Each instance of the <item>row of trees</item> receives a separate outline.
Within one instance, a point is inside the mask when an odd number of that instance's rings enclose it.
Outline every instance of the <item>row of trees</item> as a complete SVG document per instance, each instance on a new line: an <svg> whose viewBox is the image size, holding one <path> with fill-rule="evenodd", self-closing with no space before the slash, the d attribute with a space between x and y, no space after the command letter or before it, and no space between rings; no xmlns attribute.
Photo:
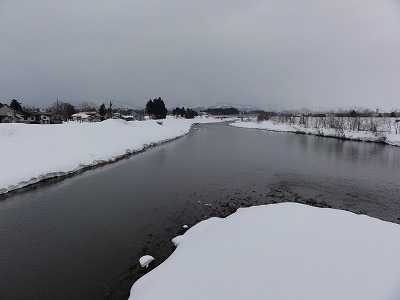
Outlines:
<svg viewBox="0 0 400 300"><path fill-rule="evenodd" d="M368 116L364 116L361 114L356 114L350 110L350 113L334 115L336 114L308 115L277 114L270 112L265 112L257 116L257 121L271 120L275 123L282 123L287 124L290 126L297 126L305 128L324 129L332 129L340 135L343 135L345 131L353 131L358 132L362 131L376 133L381 133L383 132L400 134L400 120L396 119L391 113L387 116L380 115Z"/></svg>
<svg viewBox="0 0 400 300"><path fill-rule="evenodd" d="M185 109L183 106L182 108L176 107L177 108L173 109L172 113L174 116L178 116L183 117L187 119L192 119L197 116L198 116L198 113L195 111L191 109Z"/></svg>
<svg viewBox="0 0 400 300"><path fill-rule="evenodd" d="M236 108L231 107L229 108L209 108L204 111L212 115L235 115L239 114L239 110Z"/></svg>
<svg viewBox="0 0 400 300"><path fill-rule="evenodd" d="M279 111L281 112L271 111L264 111L258 112L261 117L276 116L280 115L289 116L301 115L314 117L325 116L350 117L400 117L400 111L399 109L388 112L381 112L378 110L373 111L369 109L359 110L352 109L350 110L345 110L322 112L314 112L310 110L306 109L301 109L302 110Z"/></svg>
<svg viewBox="0 0 400 300"><path fill-rule="evenodd" d="M339 117L348 117L352 118L361 117L365 118L370 117L388 117L392 118L400 116L400 110L394 110L390 112L379 112L378 110L374 111L367 109L360 111L354 110L348 110L332 111L325 113L317 112L313 112L306 109L301 110L283 111L279 112L271 111L262 111L258 113L257 121L261 121L266 120L274 116L283 118L286 117L290 118L295 116L314 117L326 117L330 116Z"/></svg>

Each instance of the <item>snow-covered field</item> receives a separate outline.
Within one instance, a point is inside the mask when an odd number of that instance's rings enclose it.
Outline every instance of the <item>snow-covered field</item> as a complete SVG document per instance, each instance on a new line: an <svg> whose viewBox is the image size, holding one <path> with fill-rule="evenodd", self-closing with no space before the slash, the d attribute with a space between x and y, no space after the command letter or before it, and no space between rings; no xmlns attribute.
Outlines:
<svg viewBox="0 0 400 300"><path fill-rule="evenodd" d="M253 299L289 300L297 299L374 300L378 299L393 300L400 300L400 225L335 209L319 208L293 203L281 203L240 209L235 213L223 219L213 218L200 222L174 241L178 246L174 253L162 264L138 280L132 287L130 299L138 300L151 299L191 300L202 299Z"/></svg>
<svg viewBox="0 0 400 300"><path fill-rule="evenodd" d="M391 145L396 146L400 146L400 134L391 133L387 132L382 132L375 134L373 132L363 131L352 131L346 130L338 134L337 130L325 128L306 128L302 126L295 125L291 125L284 123L277 123L269 120L267 121L258 122L254 121L250 121L246 122L240 121L230 124L231 126L243 128L254 129L261 129L271 131L281 132L300 133L330 137L334 137L360 141L381 142Z"/></svg>
<svg viewBox="0 0 400 300"><path fill-rule="evenodd" d="M118 119L112 119L97 123L79 123L73 122L56 125L31 125L14 123L10 124L0 124L0 194L49 178L75 172L83 168L115 160L127 154L140 151L149 146L179 137L188 133L192 124L197 123L207 123L221 121L213 118L179 119L168 117L160 126L155 120L143 121L134 121L128 122Z"/></svg>

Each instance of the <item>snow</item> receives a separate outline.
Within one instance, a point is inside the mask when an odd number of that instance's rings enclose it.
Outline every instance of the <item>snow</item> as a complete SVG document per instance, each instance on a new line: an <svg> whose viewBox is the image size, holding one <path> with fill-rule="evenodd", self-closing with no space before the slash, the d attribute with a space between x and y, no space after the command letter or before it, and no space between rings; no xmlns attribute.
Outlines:
<svg viewBox="0 0 400 300"><path fill-rule="evenodd" d="M183 236L179 235L181 236L178 236L173 239L172 238L172 243L177 247L181 242L183 240Z"/></svg>
<svg viewBox="0 0 400 300"><path fill-rule="evenodd" d="M363 300L374 299L400 300L400 225L335 209L317 208L295 203L281 203L240 209L226 218L211 218L201 222L191 228L183 235L174 239L177 249L165 262L138 280L132 287L130 298L135 300L156 299L230 299L277 299L281 300L290 299L342 299Z"/></svg>
<svg viewBox="0 0 400 300"><path fill-rule="evenodd" d="M182 136L188 133L192 124L199 123L205 123L221 121L213 118L178 119L169 116L160 127L155 120L141 121L127 121L120 119L111 119L97 123L71 122L62 124L40 125L15 123L7 124L0 124L0 164L1 168L0 185L0 194L49 178L73 173L83 168L114 161L128 154L144 150L150 146Z"/></svg>
<svg viewBox="0 0 400 300"><path fill-rule="evenodd" d="M80 117L82 119L86 119L90 117L88 114L81 112L80 113L76 113L71 116L74 117Z"/></svg>
<svg viewBox="0 0 400 300"><path fill-rule="evenodd" d="M236 127L252 129L261 129L270 131L283 132L300 133L330 137L338 137L351 140L363 141L376 142L383 142L390 145L396 146L400 146L400 134L390 133L386 132L375 134L371 132L359 131L360 132L352 131L343 131L344 136L338 136L338 134L335 130L331 129L321 128L305 128L300 126L294 125L290 125L283 123L276 123L270 120L267 121L258 122L254 121L246 122L240 121L230 124L231 126Z"/></svg>
<svg viewBox="0 0 400 300"><path fill-rule="evenodd" d="M142 256L139 260L139 262L142 268L147 268L151 262L155 260L151 255L144 255L146 256Z"/></svg>

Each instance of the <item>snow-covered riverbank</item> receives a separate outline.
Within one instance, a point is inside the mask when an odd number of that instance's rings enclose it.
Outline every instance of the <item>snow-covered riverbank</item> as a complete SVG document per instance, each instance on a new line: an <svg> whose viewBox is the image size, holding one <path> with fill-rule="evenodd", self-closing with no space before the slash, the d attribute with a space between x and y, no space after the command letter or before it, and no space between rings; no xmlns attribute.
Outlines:
<svg viewBox="0 0 400 300"><path fill-rule="evenodd" d="M137 281L132 287L130 299L138 300L151 299L280 299L333 299L373 300L378 299L396 300L400 298L400 225L335 209L319 208L293 203L282 203L240 209L235 213L223 219L213 218L200 222L174 241L178 246L174 253L163 263Z"/></svg>
<svg viewBox="0 0 400 300"><path fill-rule="evenodd" d="M155 120L143 121L134 121L128 122L118 119L112 119L97 123L78 123L74 122L57 125L31 125L14 123L10 124L0 124L0 165L1 169L0 180L0 194L8 192L48 178L69 174L91 166L114 161L129 154L144 150L146 147L174 139L187 134L194 123L207 123L221 121L213 118L177 119L170 117L163 121L161 126Z"/></svg>
<svg viewBox="0 0 400 300"><path fill-rule="evenodd" d="M400 134L391 133L387 132L381 132L375 133L368 131L355 131L345 130L338 132L337 130L325 128L306 128L302 126L296 125L291 125L283 123L277 123L270 120L261 122L251 121L246 122L238 121L229 125L242 128L255 129L260 129L270 131L282 132L297 133L316 135L328 137L332 137L344 139L360 141L377 142L384 143L395 146L400 146Z"/></svg>

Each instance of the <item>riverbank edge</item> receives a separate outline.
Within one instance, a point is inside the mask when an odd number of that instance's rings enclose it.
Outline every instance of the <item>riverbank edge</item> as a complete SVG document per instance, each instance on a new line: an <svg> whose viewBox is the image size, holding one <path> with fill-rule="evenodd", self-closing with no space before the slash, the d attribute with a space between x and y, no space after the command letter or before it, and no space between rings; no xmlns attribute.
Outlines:
<svg viewBox="0 0 400 300"><path fill-rule="evenodd" d="M145 246L147 250L132 257L132 262L120 276L120 278L109 289L105 290L101 298L106 300L119 299L129 299L131 289L134 283L166 261L175 251L176 247L172 241L172 239L180 235L184 235L187 230L206 219L192 218L194 219L186 219L187 224L189 225L188 228L176 226L173 231L169 233L170 239L161 244L159 239L155 236L151 237ZM325 208L332 208L332 206L324 201L319 201L300 197L289 201L280 199L279 197L274 197L269 200L261 200L257 198L252 198L249 202L245 204L237 202L221 202L217 205L210 206L209 218L215 217L220 218L225 218L236 212L240 208L262 205L282 203L289 202L298 203L314 207ZM157 259L147 268L143 268L139 263L139 258L145 253L149 253ZM363 212L352 212L361 215L366 214Z"/></svg>
<svg viewBox="0 0 400 300"><path fill-rule="evenodd" d="M22 181L15 185L11 185L6 188L0 189L0 200L2 200L12 193L15 193L24 189L29 189L36 186L41 183L54 180L61 181L67 178L77 175L81 174L86 171L91 170L110 164L126 159L134 155L139 154L144 152L148 149L173 141L183 137L189 134L194 128L192 127L203 123L193 123L188 131L172 138L166 139L148 144L145 144L141 147L137 149L131 150L126 150L125 153L111 158L107 160L102 160L94 161L92 164L80 165L76 168L72 170L64 172L65 171L47 173L36 178L32 178L28 181Z"/></svg>
<svg viewBox="0 0 400 300"><path fill-rule="evenodd" d="M395 143L387 140L386 137L381 137L377 136L374 138L369 138L353 137L337 135L328 133L324 133L323 131L319 130L315 131L311 131L303 130L299 128L295 128L287 130L273 129L269 128L255 127L240 126L240 122L236 122L234 123L230 123L229 126L246 129L261 130L280 133L288 133L297 134L310 135L328 138L333 138L341 140L353 141L360 142L366 142L387 145L396 147L400 147L400 143ZM242 123L248 123L247 121Z"/></svg>
<svg viewBox="0 0 400 300"><path fill-rule="evenodd" d="M159 289L160 285L157 283L164 282L165 282L165 278L169 278L168 275L169 273L171 275L175 270L177 274L182 274L182 271L186 271L189 270L189 273L193 273L186 267L190 261L196 261L196 256L199 256L197 255L192 256L194 257L190 257L190 259L185 261L187 262L179 265L185 267L183 268L175 268L172 266L176 266L177 260L173 260L173 264L169 263L167 269L170 271L163 274L163 275L167 274L167 277L163 276L164 277L160 277L160 272L154 272L158 275L156 275L152 277L150 275L151 280L148 279L150 278L145 278L147 281L144 285L142 281L138 284L135 282L131 289L130 296L131 297L127 299L135 299L139 294L144 299L152 299L155 295L157 299L157 293L145 293L143 292L152 288L150 287L156 287L155 290ZM182 241L196 237L197 233L199 233L203 235L204 236L208 236L203 234L206 232L211 232L213 231L208 231L208 224L212 224L213 226L214 221L217 221L217 226L219 222L223 220L210 220L213 218L209 219L208 219L201 225L198 223L191 227L192 228L193 228L197 226L199 227L193 230L197 230L196 229L199 231L188 232L189 236L185 237L186 236L179 237L179 242L177 238L176 240L178 245ZM368 223L369 221L371 225L374 225L374 229L377 228L377 225L382 226L381 228L386 229L384 230L388 229L388 224L389 226L394 225L398 225L396 224L391 224L390 222L382 221L382 220L371 217L364 217L357 219L364 222L369 218ZM220 248L216 247L217 251L212 251L212 253L218 252L219 251L217 250L222 248L219 246L223 246L223 243L206 243L208 242L203 240L202 243L195 243L195 247L192 248L192 253L197 253L195 249L199 249L199 245L218 245ZM340 219L346 211L347 210L337 209L331 209L329 206L330 212L329 212L331 215L331 212L336 211L334 217ZM205 261L209 262L211 261L213 263L210 263L210 269L212 273L213 265L215 268L215 263L214 265L213 260L217 257L221 257L221 255L216 255L212 254L211 256L214 256L210 259L206 259ZM246 264L248 260L244 259L249 256L243 255L243 251L239 249L239 254L236 258L236 260L239 256L241 260L242 259L242 257ZM212 282L211 284L204 283L206 284L201 284L197 286L197 289L201 289L203 287L212 286ZM293 219L289 217L290 218L286 218L280 219L282 218L275 219L283 222L282 224L285 224L286 221L290 221ZM244 209L254 209L258 207L265 206L269 206L272 204L269 204L265 205L261 205L251 206ZM175 291L180 288L179 287L179 283L183 282L181 277L180 280L177 280L173 283L178 283L175 287L174 291ZM316 238L316 244L320 243L321 237L323 235L317 235ZM358 214L351 212L347 216L351 215L352 219L358 215L364 215L362 214ZM251 228L256 228L253 226L254 227L249 226L244 232L250 232L251 234ZM353 265L357 268L352 270L357 270L357 274L360 270L360 267L359 269L360 264L356 265ZM348 264L344 263L344 269L347 270L347 269L351 270L351 267L348 267ZM171 285L167 285L167 289L163 289L164 291L165 292L172 291L172 289L168 289ZM217 230L221 236L225 234L225 231L220 231L218 227ZM287 205L291 205L292 206L298 203L294 202L289 202L285 204ZM194 294L190 292L192 291L189 287L188 292L184 297L187 295L191 295ZM342 244L340 242L338 243L333 244L335 248L335 246L339 245L339 249L340 249ZM229 268L229 264L226 264L221 266L223 270L225 267ZM392 252L391 257L396 257L396 251ZM266 247L270 246L268 242L268 240L267 240L263 243L267 246ZM199 279L200 279L202 275L204 278L204 272L200 272ZM323 220L326 218L320 218L320 216L318 216L317 221ZM390 240L387 242L381 244L391 245ZM313 207L313 205L305 205L301 207L307 208L305 207L309 206L307 207ZM228 234L227 236L235 238L237 236L230 234L231 235ZM281 247L283 250L287 243L282 243L282 247ZM344 254L344 260L348 254L349 253L343 252ZM320 206L315 206L314 207L322 208L326 208L328 207ZM265 220L265 215L263 214L264 215L260 215L260 219L264 218ZM327 261L326 257L321 257L324 259L320 262ZM231 281L229 276L226 277L227 281L227 282ZM201 299L204 294L199 293L200 297L197 298ZM345 226L344 225L343 229L346 234L346 228L349 228ZM312 259L310 260L306 260L309 261L314 262L314 258L311 255ZM383 294L386 294L387 289L383 289ZM257 245L258 245L259 241L259 240L252 244ZM225 248L224 247L221 249L225 249L220 253L226 252ZM313 270L313 268L308 269L306 264L306 270ZM176 297L177 293L170 293ZM333 268L327 267L326 270L330 270ZM359 230L359 224L353 228L358 228ZM297 215L296 214L292 212L291 216ZM303 243L300 243L300 247L299 250L303 245ZM232 214L226 217L232 218ZM331 222L330 223L331 219L328 223L333 224L336 222ZM232 213L237 215L238 211ZM352 244L357 246L358 249L359 245L356 243L357 244ZM190 282L186 282L186 287L188 283L190 286ZM278 232L278 237L277 241L279 241L279 234ZM338 260L339 261L343 261L343 258ZM393 272L391 275L390 272L388 274L392 276L393 276ZM312 236L306 236L307 239ZM188 257L186 251L185 253L186 257ZM349 224L353 224L352 220ZM134 290L135 284L136 286L136 290ZM281 208L283 203L281 203L280 202ZM257 226L261 223L257 223L256 226ZM370 232L375 233L373 229L372 231ZM266 266L270 265L267 262ZM305 268L300 268L301 271ZM336 213L339 213L340 211L340 216ZM310 223L313 224L314 220ZM150 298L145 296L147 296L150 295ZM273 217L273 214L269 215ZM295 244L293 245L296 245L296 241L294 242ZM181 256L184 253L180 253ZM381 256L379 257L384 257L385 255ZM273 277L273 275L275 273L271 273ZM272 227L275 229L276 226ZM225 217L224 217L220 219L224 219ZM273 218L272 218L274 221L276 220ZM369 240L369 237L366 239ZM271 205L275 205L277 204L273 204ZM325 212L328 210L324 210ZM244 224L246 223L248 222L244 222ZM308 232L310 231L306 231L304 232ZM349 242L351 238L352 237L350 237ZM240 239L238 240L242 240L244 239ZM297 241L297 245L299 244ZM244 245L248 245L248 243L246 244ZM300 258L302 257L300 254ZM334 272L331 274L335 274ZM329 280L326 282L330 282ZM395 279L393 282L395 283ZM183 284L185 285L185 281ZM251 289L251 285L249 288ZM393 290L394 292L397 290ZM178 298L181 296L177 296ZM246 237L245 240L247 241ZM396 232L399 233L399 231ZM350 245L352 245L351 242ZM229 270L227 273L228 274ZM150 274L153 275L155 274ZM165 267L164 270L165 271Z"/></svg>

